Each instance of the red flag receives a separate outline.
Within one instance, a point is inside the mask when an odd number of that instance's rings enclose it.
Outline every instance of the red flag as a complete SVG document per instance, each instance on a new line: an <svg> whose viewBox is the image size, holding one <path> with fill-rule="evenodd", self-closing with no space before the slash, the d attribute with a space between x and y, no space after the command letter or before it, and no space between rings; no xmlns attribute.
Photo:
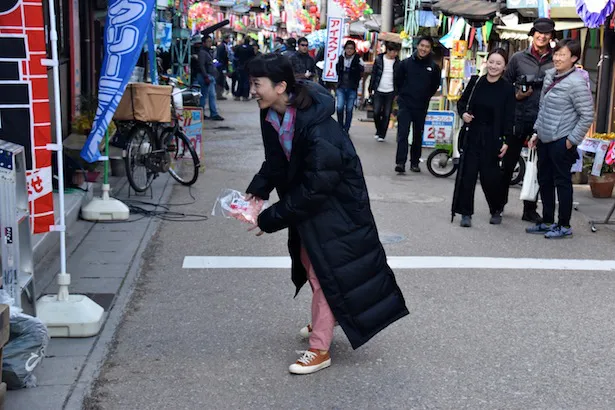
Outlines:
<svg viewBox="0 0 615 410"><path fill-rule="evenodd" d="M41 61L46 58L46 42L42 0L18 1L8 11L4 6L0 12L0 37L4 43L2 57L6 57L3 83L9 83L12 91L10 97L5 89L0 94L0 110L2 114L2 126L0 130L0 139L19 144L25 147L27 167L26 173L31 227L33 233L42 233L50 231L50 226L55 224L52 190L52 179L51 152L46 148L51 142L51 116L47 72L47 67L42 65Z"/></svg>
<svg viewBox="0 0 615 410"><path fill-rule="evenodd" d="M470 33L468 45L468 47L470 50L473 44L474 38L475 40L476 28L474 27L472 27Z"/></svg>

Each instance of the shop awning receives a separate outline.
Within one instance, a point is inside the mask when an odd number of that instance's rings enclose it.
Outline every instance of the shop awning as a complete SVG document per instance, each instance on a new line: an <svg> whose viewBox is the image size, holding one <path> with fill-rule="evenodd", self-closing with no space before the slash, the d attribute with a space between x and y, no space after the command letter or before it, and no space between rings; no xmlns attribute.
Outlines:
<svg viewBox="0 0 615 410"><path fill-rule="evenodd" d="M496 26L496 31L498 32L501 39L511 39L524 40L528 38L528 34L534 23L524 23L526 24L507 25L509 26L504 25ZM564 21L555 21L555 30L558 31L570 30L584 28L585 26L582 21Z"/></svg>
<svg viewBox="0 0 615 410"><path fill-rule="evenodd" d="M470 20L486 21L491 19L500 9L505 7L505 3L499 0L498 1L478 0L440 0L432 5L432 9L448 15L454 15L463 17Z"/></svg>

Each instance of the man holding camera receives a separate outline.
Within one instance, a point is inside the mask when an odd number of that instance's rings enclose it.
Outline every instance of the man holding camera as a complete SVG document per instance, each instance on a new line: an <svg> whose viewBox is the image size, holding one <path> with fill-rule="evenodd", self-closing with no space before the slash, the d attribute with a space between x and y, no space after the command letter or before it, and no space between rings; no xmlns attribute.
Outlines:
<svg viewBox="0 0 615 410"><path fill-rule="evenodd" d="M510 181L525 141L531 137L538 113L543 81L546 70L553 68L552 53L550 42L555 36L555 24L553 20L546 18L538 18L534 23L528 35L534 39L528 49L515 53L510 60L504 76L511 83L515 85L516 93L514 136L508 141L508 149L503 159L503 176L502 183L504 204L508 203L508 190ZM537 200L533 201L524 201L524 207L522 220L539 224L543 220L537 212Z"/></svg>

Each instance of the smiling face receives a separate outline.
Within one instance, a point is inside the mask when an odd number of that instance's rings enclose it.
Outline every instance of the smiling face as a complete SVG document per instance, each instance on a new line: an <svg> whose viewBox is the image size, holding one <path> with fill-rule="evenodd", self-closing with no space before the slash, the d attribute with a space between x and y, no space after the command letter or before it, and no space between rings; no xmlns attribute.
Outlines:
<svg viewBox="0 0 615 410"><path fill-rule="evenodd" d="M536 31L533 36L533 43L537 49L542 49L547 48L552 38L552 34L551 32L545 33L541 33L537 31Z"/></svg>
<svg viewBox="0 0 615 410"><path fill-rule="evenodd" d="M355 54L356 50L355 51L355 46L351 44L349 44L344 48L345 52L345 56L348 58L351 57Z"/></svg>
<svg viewBox="0 0 615 410"><path fill-rule="evenodd" d="M431 52L432 51L432 47L430 42L426 40L421 40L423 41L420 41L417 47L417 53L418 57L422 59L427 57Z"/></svg>
<svg viewBox="0 0 615 410"><path fill-rule="evenodd" d="M572 56L570 49L567 47L560 47L553 55L553 63L558 73L566 72L572 68L578 59L576 56Z"/></svg>
<svg viewBox="0 0 615 410"><path fill-rule="evenodd" d="M283 100L286 92L287 85L285 81L275 84L267 77L256 77L251 79L251 93L256 99L260 109L266 109Z"/></svg>
<svg viewBox="0 0 615 410"><path fill-rule="evenodd" d="M494 53L489 56L487 63L487 71L489 76L494 77L500 77L504 72L506 67L506 63L504 57L498 53Z"/></svg>

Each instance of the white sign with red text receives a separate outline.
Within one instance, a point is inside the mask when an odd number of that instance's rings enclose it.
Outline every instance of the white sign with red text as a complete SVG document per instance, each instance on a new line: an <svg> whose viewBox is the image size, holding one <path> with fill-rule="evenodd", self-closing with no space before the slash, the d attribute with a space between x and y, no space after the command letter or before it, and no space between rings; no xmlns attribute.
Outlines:
<svg viewBox="0 0 615 410"><path fill-rule="evenodd" d="M325 56L323 74L323 81L330 82L338 82L338 76L336 66L343 47L342 41L344 33L344 21L343 17L333 17L329 16L327 24L327 34Z"/></svg>

